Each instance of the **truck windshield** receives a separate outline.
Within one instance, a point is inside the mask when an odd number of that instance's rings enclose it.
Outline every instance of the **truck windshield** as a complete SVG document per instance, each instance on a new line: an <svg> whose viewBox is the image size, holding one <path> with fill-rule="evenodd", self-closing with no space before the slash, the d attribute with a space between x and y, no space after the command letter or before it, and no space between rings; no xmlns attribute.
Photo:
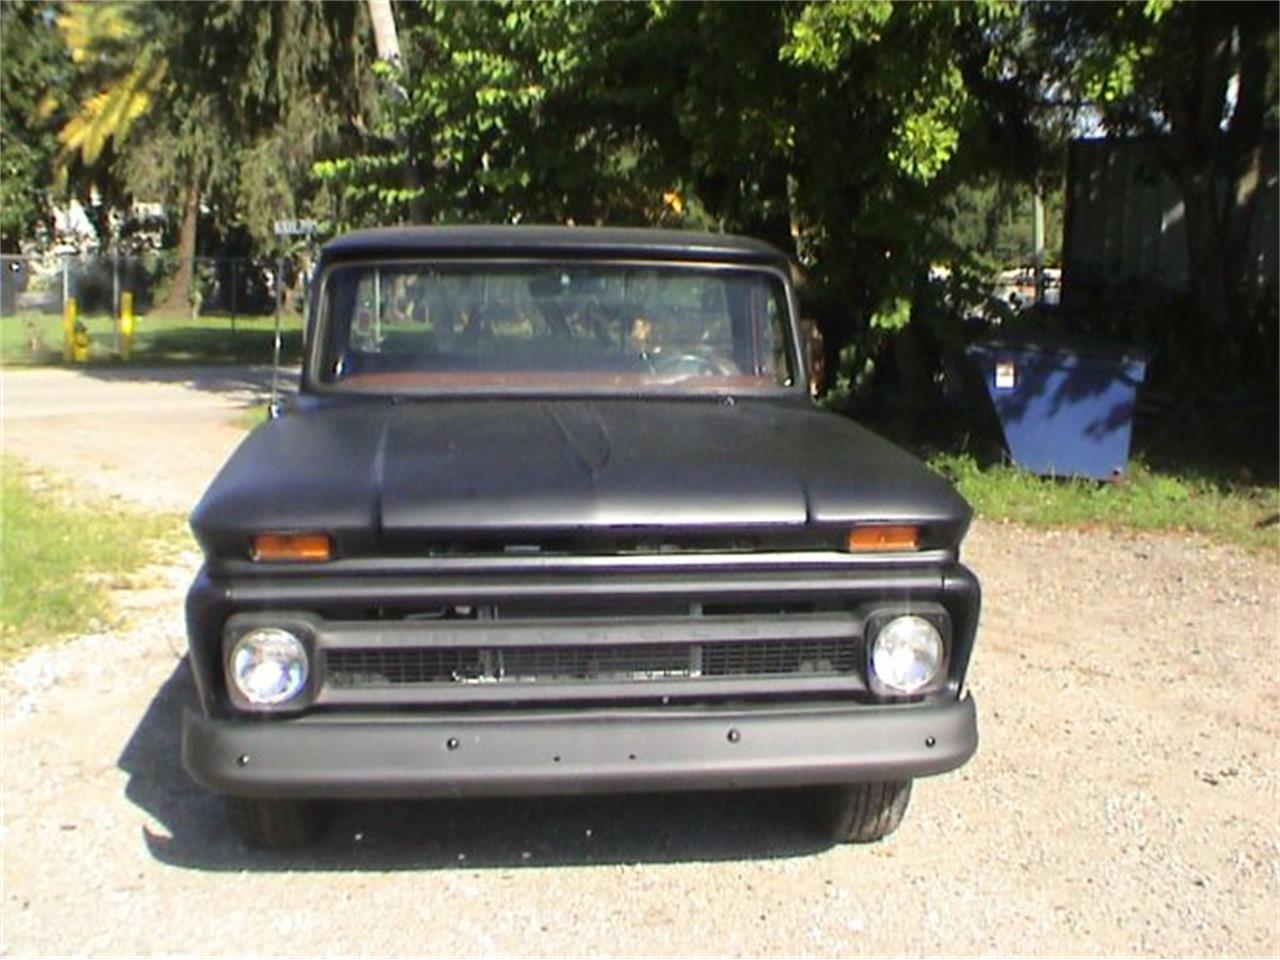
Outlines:
<svg viewBox="0 0 1280 960"><path fill-rule="evenodd" d="M768 271L751 269L578 263L342 263L327 270L322 280L316 358L310 372L320 383L338 390L385 392L432 392L455 389L736 392L790 387L795 383L788 303L783 280Z"/></svg>

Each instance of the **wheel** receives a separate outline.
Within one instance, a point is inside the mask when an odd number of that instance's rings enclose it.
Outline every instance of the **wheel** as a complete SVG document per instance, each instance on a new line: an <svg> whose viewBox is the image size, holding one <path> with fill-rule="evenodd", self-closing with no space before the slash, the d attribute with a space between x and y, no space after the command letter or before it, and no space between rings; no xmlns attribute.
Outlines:
<svg viewBox="0 0 1280 960"><path fill-rule="evenodd" d="M327 825L325 811L316 801L229 797L226 799L229 820L246 844L257 849L282 850L305 846L319 838Z"/></svg>
<svg viewBox="0 0 1280 960"><path fill-rule="evenodd" d="M910 799L912 780L844 784L817 788L815 799L819 824L830 839L838 843L868 843L877 841L894 832L902 822Z"/></svg>

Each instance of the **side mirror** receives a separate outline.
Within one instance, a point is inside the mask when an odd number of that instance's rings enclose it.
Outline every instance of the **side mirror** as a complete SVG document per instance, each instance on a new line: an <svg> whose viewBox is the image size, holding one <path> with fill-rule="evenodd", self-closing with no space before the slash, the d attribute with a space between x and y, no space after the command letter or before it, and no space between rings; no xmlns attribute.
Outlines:
<svg viewBox="0 0 1280 960"><path fill-rule="evenodd" d="M816 322L811 319L801 319L801 328L804 350L804 356L807 369L811 395L816 398L825 390L825 357L824 338Z"/></svg>

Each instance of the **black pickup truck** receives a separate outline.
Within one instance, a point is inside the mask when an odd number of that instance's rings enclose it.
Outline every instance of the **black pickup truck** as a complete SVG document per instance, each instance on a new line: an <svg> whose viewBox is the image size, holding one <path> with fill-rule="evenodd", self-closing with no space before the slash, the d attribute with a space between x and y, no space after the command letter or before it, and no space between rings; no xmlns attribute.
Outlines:
<svg viewBox="0 0 1280 960"><path fill-rule="evenodd" d="M196 782L228 798L231 815L250 844L287 847L316 837L324 801L377 797L433 797L792 787L838 841L876 841L902 821L913 778L957 768L976 750L975 705L963 688L979 615L979 584L958 558L971 510L947 484L908 455L852 422L816 407L787 258L769 245L733 236L652 230L512 227L413 227L352 232L325 245L313 285L300 390L285 413L254 430L221 471L191 516L206 561L187 598L189 648L201 709L185 718L183 761Z"/></svg>

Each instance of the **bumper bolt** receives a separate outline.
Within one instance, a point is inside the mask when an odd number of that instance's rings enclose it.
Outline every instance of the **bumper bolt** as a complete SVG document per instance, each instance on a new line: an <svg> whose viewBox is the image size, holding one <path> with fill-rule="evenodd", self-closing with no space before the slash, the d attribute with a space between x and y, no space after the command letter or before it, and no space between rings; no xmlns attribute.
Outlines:
<svg viewBox="0 0 1280 960"><path fill-rule="evenodd" d="M250 762L250 756L247 754L242 754L236 758L236 762L237 766L242 768L248 766Z"/></svg>
<svg viewBox="0 0 1280 960"><path fill-rule="evenodd" d="M932 736L928 736L925 741L926 748L933 748L936 744L936 738Z"/></svg>
<svg viewBox="0 0 1280 960"><path fill-rule="evenodd" d="M736 728L732 728L728 731L727 738L730 743L737 743L740 741L741 737L740 731Z"/></svg>
<svg viewBox="0 0 1280 960"><path fill-rule="evenodd" d="M446 748L450 751L454 751L458 749L460 745L460 741L456 738L449 738L446 742Z"/></svg>

